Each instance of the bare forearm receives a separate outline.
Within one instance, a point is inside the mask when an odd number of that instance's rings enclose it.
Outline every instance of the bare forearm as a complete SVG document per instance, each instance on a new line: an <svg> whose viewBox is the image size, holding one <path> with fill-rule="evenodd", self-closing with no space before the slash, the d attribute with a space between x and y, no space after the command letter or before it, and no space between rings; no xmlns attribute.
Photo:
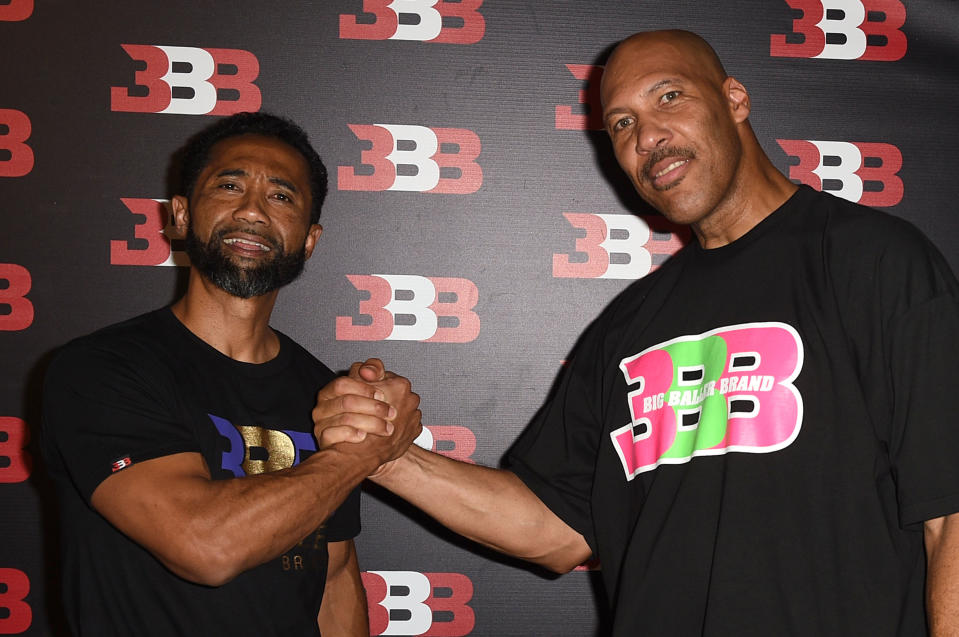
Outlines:
<svg viewBox="0 0 959 637"><path fill-rule="evenodd" d="M334 542L329 545L330 555L330 563L321 607L318 618L320 630L323 635L351 637L368 637L370 633L365 591L363 587L353 542Z"/></svg>
<svg viewBox="0 0 959 637"><path fill-rule="evenodd" d="M207 546L213 545L223 555L226 569L232 572L231 577L282 554L321 525L362 481L365 467L332 450L322 452L298 466L288 470L226 481L214 481L209 484L219 492L210 496L209 501L214 504L207 514L193 517L189 520Z"/></svg>
<svg viewBox="0 0 959 637"><path fill-rule="evenodd" d="M954 515L927 521L925 525L925 541L927 557L927 585L926 589L927 613L931 636L936 637L959 637L959 515Z"/></svg>
<svg viewBox="0 0 959 637"><path fill-rule="evenodd" d="M316 529L343 501L369 470L369 465L336 450L323 450L292 469L227 480L210 480L204 463L198 454L180 454L143 463L106 480L93 494L93 505L116 527L149 550L171 570L189 580L209 585L220 585L246 570L280 555Z"/></svg>
<svg viewBox="0 0 959 637"><path fill-rule="evenodd" d="M455 532L500 552L534 562L558 572L568 571L589 557L590 552L584 539L555 515L516 475L510 472L456 461L412 446L408 453L389 466L387 471L371 479L415 505Z"/></svg>

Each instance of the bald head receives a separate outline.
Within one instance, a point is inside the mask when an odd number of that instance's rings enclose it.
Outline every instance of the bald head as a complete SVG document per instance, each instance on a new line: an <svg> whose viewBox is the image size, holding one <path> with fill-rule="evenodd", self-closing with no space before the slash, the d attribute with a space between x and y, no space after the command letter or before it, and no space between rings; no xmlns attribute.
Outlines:
<svg viewBox="0 0 959 637"><path fill-rule="evenodd" d="M694 78L718 89L726 78L727 74L717 54L705 40L692 32L681 30L663 30L637 33L624 40L615 48L606 65L602 81L601 94L604 105L608 103L610 89L633 77L639 77L653 71L671 69L687 77Z"/></svg>

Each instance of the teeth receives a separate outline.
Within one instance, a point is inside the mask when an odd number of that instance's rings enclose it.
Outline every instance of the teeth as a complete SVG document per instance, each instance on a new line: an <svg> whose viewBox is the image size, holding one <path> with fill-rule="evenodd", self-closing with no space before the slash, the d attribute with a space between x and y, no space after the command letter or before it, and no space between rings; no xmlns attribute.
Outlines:
<svg viewBox="0 0 959 637"><path fill-rule="evenodd" d="M680 160L672 163L665 168L661 172L656 173L655 177L660 177L674 169L686 163L689 160Z"/></svg>
<svg viewBox="0 0 959 637"><path fill-rule="evenodd" d="M238 243L257 248L264 251L269 251L269 247L263 244L256 242L247 240L240 238L229 238L224 240L224 242L232 245Z"/></svg>

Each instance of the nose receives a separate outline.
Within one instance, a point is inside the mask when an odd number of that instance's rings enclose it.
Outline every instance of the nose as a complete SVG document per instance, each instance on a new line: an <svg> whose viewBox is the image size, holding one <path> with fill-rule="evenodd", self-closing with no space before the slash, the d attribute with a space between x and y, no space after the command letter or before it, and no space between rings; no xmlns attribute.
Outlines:
<svg viewBox="0 0 959 637"><path fill-rule="evenodd" d="M647 153L667 144L671 136L670 130L658 120L652 119L643 122L639 128L636 135L636 153Z"/></svg>
<svg viewBox="0 0 959 637"><path fill-rule="evenodd" d="M265 204L262 197L255 188L251 188L246 193L235 209L233 215L233 219L238 221L242 220L252 224L256 223L269 224L269 217L266 213Z"/></svg>

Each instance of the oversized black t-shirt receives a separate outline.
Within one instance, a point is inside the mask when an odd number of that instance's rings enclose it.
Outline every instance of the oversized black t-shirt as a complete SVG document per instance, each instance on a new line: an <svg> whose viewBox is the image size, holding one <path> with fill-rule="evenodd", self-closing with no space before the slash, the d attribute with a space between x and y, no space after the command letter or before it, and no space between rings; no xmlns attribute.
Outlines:
<svg viewBox="0 0 959 637"><path fill-rule="evenodd" d="M43 405L43 448L60 497L63 544L64 603L74 634L101 637L113 635L319 635L316 619L324 588L328 558L327 542L350 539L359 533L359 492L354 491L327 522L284 555L245 572L221 587L206 587L186 581L168 571L151 554L111 526L89 504L94 489L113 472L149 459L182 452L198 452L204 457L214 479L228 479L290 467L316 451L311 412L317 391L335 375L299 345L280 333L280 353L268 363L252 364L233 361L195 336L165 308L107 328L69 343L57 354L46 376Z"/></svg>
<svg viewBox="0 0 959 637"><path fill-rule="evenodd" d="M614 612L615 636L738 635L923 635L926 630L923 597L925 567L921 521L959 511L959 433L951 403L959 388L954 365L959 358L957 283L943 258L914 227L897 218L803 187L787 202L738 241L706 251L693 242L653 274L633 284L607 308L585 334L551 399L511 451L511 467L551 509L585 537L599 559Z"/></svg>

